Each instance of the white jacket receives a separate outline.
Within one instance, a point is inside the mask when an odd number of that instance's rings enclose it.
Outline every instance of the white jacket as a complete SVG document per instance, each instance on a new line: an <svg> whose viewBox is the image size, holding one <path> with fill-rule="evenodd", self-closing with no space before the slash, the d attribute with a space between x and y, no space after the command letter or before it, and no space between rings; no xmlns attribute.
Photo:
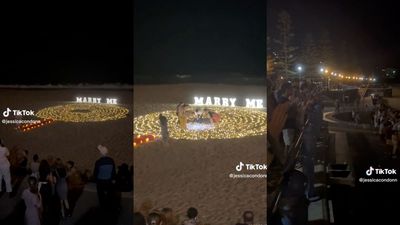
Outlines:
<svg viewBox="0 0 400 225"><path fill-rule="evenodd" d="M9 156L9 150L5 147L0 146L0 167L10 167L10 164L7 157Z"/></svg>

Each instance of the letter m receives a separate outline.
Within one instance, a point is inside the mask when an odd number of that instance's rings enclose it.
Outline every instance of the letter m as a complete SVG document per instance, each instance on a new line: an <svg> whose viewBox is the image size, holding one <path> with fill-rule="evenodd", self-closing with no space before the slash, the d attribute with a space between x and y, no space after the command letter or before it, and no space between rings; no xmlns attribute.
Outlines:
<svg viewBox="0 0 400 225"><path fill-rule="evenodd" d="M204 98L202 97L194 97L195 102L193 103L196 105L203 105L203 102Z"/></svg>

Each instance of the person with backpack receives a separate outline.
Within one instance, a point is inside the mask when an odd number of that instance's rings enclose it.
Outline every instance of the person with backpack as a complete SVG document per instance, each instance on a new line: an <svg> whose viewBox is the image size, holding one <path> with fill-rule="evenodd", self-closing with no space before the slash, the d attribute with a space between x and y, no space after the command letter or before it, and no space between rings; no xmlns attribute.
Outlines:
<svg viewBox="0 0 400 225"><path fill-rule="evenodd" d="M97 193L99 201L100 207L106 209L112 209L112 204L116 174L115 164L113 159L107 155L108 151L107 147L98 144L98 149L101 155L101 157L96 161L93 176L96 183Z"/></svg>

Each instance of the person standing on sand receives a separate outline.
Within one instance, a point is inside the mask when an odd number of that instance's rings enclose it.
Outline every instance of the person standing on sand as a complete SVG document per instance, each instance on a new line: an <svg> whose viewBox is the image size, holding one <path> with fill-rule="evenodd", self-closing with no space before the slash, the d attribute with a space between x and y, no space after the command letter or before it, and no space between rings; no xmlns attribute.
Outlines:
<svg viewBox="0 0 400 225"><path fill-rule="evenodd" d="M179 114L180 108L183 103L184 102L179 102L179 103L176 108L176 115L179 116Z"/></svg>
<svg viewBox="0 0 400 225"><path fill-rule="evenodd" d="M186 109L188 105L184 103L180 103L177 107L177 110L178 122L181 129L186 129L187 122Z"/></svg>
<svg viewBox="0 0 400 225"><path fill-rule="evenodd" d="M3 142L0 138L0 185L2 182L3 178L6 186L6 191L7 193L11 193L12 192L12 188L10 170L10 163L8 159L8 157L10 154L8 148L5 147ZM0 186L0 193L2 190L2 186L1 184Z"/></svg>
<svg viewBox="0 0 400 225"><path fill-rule="evenodd" d="M98 197L101 208L112 208L112 198L113 194L116 175L116 170L114 161L111 157L107 156L109 150L104 146L98 145L98 149L102 156L96 161L93 176L96 182L97 192Z"/></svg>
<svg viewBox="0 0 400 225"><path fill-rule="evenodd" d="M168 121L166 117L164 115L160 114L159 116L161 131L162 140L164 145L168 145L169 143L168 144L169 136L168 125Z"/></svg>

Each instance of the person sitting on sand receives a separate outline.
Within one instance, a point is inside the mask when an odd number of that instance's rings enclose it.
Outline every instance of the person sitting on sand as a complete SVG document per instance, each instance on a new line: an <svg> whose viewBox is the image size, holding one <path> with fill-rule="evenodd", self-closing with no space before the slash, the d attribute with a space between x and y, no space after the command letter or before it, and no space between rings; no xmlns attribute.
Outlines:
<svg viewBox="0 0 400 225"><path fill-rule="evenodd" d="M194 120L199 121L201 119L202 115L202 110L200 108L196 108L194 112L196 119Z"/></svg>
<svg viewBox="0 0 400 225"><path fill-rule="evenodd" d="M215 112L211 111L208 112L211 124L215 124L220 122L221 120L221 118L219 114Z"/></svg>

